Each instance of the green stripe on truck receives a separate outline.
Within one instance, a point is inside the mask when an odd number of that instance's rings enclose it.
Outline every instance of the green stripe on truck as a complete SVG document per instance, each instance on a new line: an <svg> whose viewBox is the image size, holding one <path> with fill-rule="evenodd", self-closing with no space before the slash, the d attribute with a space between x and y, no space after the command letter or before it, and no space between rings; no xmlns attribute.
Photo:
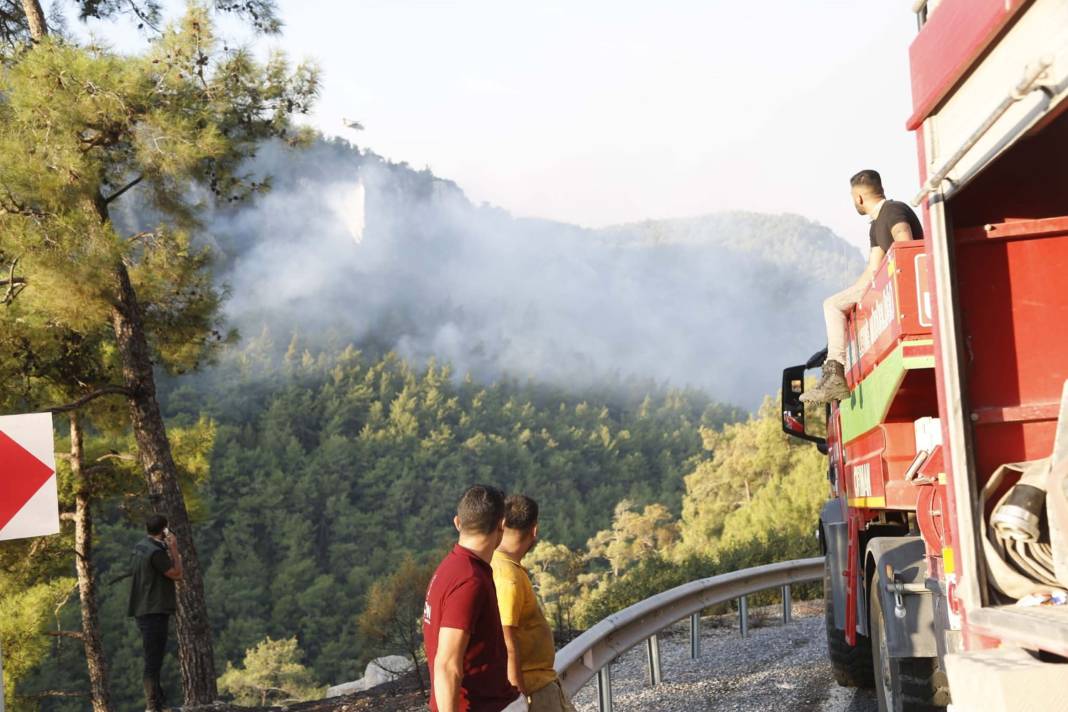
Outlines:
<svg viewBox="0 0 1068 712"><path fill-rule="evenodd" d="M853 390L849 401L840 401L839 408L841 423L841 440L844 445L866 433L884 421L890 406L908 370L934 367L934 355L904 357L904 347L932 344L930 340L902 342L862 381Z"/></svg>

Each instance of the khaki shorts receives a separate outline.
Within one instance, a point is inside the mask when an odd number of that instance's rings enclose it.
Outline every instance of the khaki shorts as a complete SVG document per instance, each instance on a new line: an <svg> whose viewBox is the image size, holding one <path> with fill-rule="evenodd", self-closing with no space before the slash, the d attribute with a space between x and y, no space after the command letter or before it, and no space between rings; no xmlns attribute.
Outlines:
<svg viewBox="0 0 1068 712"><path fill-rule="evenodd" d="M566 698L558 680L555 680L533 693L530 697L530 712L577 712Z"/></svg>
<svg viewBox="0 0 1068 712"><path fill-rule="evenodd" d="M529 712L528 700L521 695L514 700L514 701L500 712Z"/></svg>

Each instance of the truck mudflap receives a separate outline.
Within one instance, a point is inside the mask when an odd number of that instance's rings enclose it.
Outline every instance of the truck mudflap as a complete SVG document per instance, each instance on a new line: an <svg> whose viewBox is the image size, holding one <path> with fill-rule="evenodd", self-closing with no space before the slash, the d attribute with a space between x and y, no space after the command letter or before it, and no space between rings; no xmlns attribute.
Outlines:
<svg viewBox="0 0 1068 712"><path fill-rule="evenodd" d="M833 598L834 624L838 630L845 630L846 590L846 579L848 540L847 523L844 519L840 500L834 499L824 503L820 515L820 530L821 542L830 572L831 591Z"/></svg>
<svg viewBox="0 0 1068 712"><path fill-rule="evenodd" d="M875 537L868 542L865 558L866 570L870 576L877 577L881 605L886 614L884 618L886 628L885 633L889 655L893 658L933 658L938 656L938 637L935 630L935 594L925 586L928 575L923 539L918 536ZM888 565L894 578L889 578Z"/></svg>

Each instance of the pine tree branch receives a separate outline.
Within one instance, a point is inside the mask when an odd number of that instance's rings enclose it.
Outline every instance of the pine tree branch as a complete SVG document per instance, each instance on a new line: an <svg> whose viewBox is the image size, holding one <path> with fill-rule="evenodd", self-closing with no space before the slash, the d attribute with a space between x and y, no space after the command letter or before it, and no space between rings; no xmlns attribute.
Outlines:
<svg viewBox="0 0 1068 712"><path fill-rule="evenodd" d="M0 300L0 304L7 305L11 304L18 295L25 288L27 283L25 278L20 277L16 277L14 273L20 258L15 258L10 265L8 279L4 280L0 280L0 287L7 287L4 296Z"/></svg>
<svg viewBox="0 0 1068 712"><path fill-rule="evenodd" d="M48 631L44 634L50 637L74 639L75 640L83 640L83 634L79 631L68 631L61 630L57 631Z"/></svg>
<svg viewBox="0 0 1068 712"><path fill-rule="evenodd" d="M107 205L123 195L127 191L134 187L142 181L144 177L143 174L138 176L109 196L103 199L104 205Z"/></svg>
<svg viewBox="0 0 1068 712"><path fill-rule="evenodd" d="M131 11L139 21L150 28L157 33L161 33L161 29L156 25L147 12L142 10L134 0L128 0Z"/></svg>
<svg viewBox="0 0 1068 712"><path fill-rule="evenodd" d="M133 461L137 459L133 454L127 453L122 453L115 451L111 451L96 458L93 462L100 462L111 459L117 459L127 461Z"/></svg>
<svg viewBox="0 0 1068 712"><path fill-rule="evenodd" d="M72 402L47 408L44 410L54 413L60 413L75 410L100 397L107 395L123 395L129 397L133 395L132 391L128 388L118 385L108 385L91 392Z"/></svg>
<svg viewBox="0 0 1068 712"><path fill-rule="evenodd" d="M19 694L18 697L25 700L40 700L46 698L65 698L86 697L89 695L89 691L66 690L47 690L30 694Z"/></svg>
<svg viewBox="0 0 1068 712"><path fill-rule="evenodd" d="M84 476L90 477L100 472L106 471L112 466L107 462L110 460L116 460L130 462L136 461L136 457L128 453L120 453L113 451L100 456L94 460L94 464L84 469Z"/></svg>
<svg viewBox="0 0 1068 712"><path fill-rule="evenodd" d="M9 188L5 186L4 190L6 197L0 197L0 215L9 214L35 218L36 219L47 217L48 213L40 209L31 207L17 199Z"/></svg>

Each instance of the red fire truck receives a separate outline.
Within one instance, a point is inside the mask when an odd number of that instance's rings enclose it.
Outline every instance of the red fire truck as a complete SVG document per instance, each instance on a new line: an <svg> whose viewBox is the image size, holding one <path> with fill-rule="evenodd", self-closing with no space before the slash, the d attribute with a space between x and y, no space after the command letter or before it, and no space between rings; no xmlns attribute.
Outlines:
<svg viewBox="0 0 1068 712"><path fill-rule="evenodd" d="M1068 0L921 0L914 5L920 29L910 49L913 110L906 127L916 134L922 190L913 200L924 220L925 240L894 245L850 320L847 376L852 396L826 409L825 431L799 400L808 370L821 365L823 353L783 373L783 428L789 434L815 442L828 456L832 499L822 508L819 535L826 558L827 635L832 666L841 685L875 686L881 711L939 709L951 703L953 711L1068 710L1068 479L1068 100Z"/></svg>

